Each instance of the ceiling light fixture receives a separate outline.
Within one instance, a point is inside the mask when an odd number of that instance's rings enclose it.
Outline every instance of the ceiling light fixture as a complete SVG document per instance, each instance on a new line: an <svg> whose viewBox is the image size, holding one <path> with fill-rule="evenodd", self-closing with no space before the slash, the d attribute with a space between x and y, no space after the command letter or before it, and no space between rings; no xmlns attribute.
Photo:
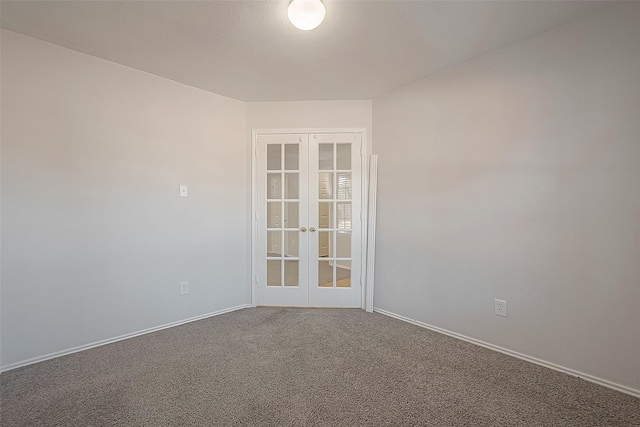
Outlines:
<svg viewBox="0 0 640 427"><path fill-rule="evenodd" d="M325 17L325 7L322 0L291 0L288 9L288 17L292 24L297 28L301 30L311 30L319 26L323 21Z"/></svg>

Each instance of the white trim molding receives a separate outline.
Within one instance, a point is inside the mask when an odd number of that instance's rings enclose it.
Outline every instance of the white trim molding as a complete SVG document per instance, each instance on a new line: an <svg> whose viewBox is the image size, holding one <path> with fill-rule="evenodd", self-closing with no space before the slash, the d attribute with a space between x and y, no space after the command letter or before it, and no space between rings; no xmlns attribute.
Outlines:
<svg viewBox="0 0 640 427"><path fill-rule="evenodd" d="M377 204L378 157L379 155L370 155L369 172L368 201L368 219L366 231L366 287L367 291L365 300L366 304L365 310L372 313L374 309L373 304L374 288L375 258L376 242L375 238L376 232Z"/></svg>
<svg viewBox="0 0 640 427"><path fill-rule="evenodd" d="M517 352L492 344L427 324L426 323L374 307L374 312L416 325L436 332L449 336L492 350L554 370L568 374L605 387L636 397L640 397L640 390L606 380L540 359Z"/></svg>
<svg viewBox="0 0 640 427"><path fill-rule="evenodd" d="M248 304L241 305L208 313L182 320L177 321L131 333L122 335L116 337L98 341L88 344L75 347L69 349L63 350L32 358L0 367L0 372L4 372L25 366L67 355L74 353L109 344L128 339L184 324L231 312L250 307L252 306Z"/></svg>

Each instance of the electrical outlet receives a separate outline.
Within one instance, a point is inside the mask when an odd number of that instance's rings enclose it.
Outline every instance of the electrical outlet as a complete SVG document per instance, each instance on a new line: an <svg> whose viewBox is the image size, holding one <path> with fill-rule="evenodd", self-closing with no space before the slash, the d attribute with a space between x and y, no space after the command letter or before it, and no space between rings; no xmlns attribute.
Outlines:
<svg viewBox="0 0 640 427"><path fill-rule="evenodd" d="M187 282L180 282L179 287L179 294L182 295L188 294L189 288L189 283Z"/></svg>
<svg viewBox="0 0 640 427"><path fill-rule="evenodd" d="M494 302L494 314L500 316L506 317L507 315L507 302L508 301L495 299Z"/></svg>

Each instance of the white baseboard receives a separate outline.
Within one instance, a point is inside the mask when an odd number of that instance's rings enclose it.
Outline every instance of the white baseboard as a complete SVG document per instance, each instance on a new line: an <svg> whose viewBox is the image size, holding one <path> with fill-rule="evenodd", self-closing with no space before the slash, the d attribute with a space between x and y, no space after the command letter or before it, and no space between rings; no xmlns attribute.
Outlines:
<svg viewBox="0 0 640 427"><path fill-rule="evenodd" d="M0 372L3 372L55 358L82 351L120 341L142 335L173 327L192 322L215 316L250 307L250 303L204 314L186 319L170 323L115 337L72 348L51 353L45 355L32 358L0 367Z"/></svg>
<svg viewBox="0 0 640 427"><path fill-rule="evenodd" d="M520 353L498 346L437 327L403 316L381 309L374 307L373 311L400 320L446 335L508 355L514 357L539 365L577 377L596 384L636 397L640 397L640 390L625 386L587 374L562 366Z"/></svg>

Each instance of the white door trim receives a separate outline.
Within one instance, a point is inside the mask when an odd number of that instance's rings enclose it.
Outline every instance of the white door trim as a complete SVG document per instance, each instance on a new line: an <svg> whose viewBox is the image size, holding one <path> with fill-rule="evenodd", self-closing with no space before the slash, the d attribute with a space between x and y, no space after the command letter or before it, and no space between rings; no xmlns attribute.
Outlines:
<svg viewBox="0 0 640 427"><path fill-rule="evenodd" d="M258 303L258 289L257 284L258 276L257 219L258 211L257 188L257 139L259 134L279 134L344 133L361 133L361 171L362 175L361 208L362 214L360 219L362 223L361 244L361 265L360 269L361 301L361 308L365 309L366 300L373 300L373 294L369 295L369 287L366 282L367 255L368 195L369 165L368 156L368 140L365 128L298 128L294 129L258 129L252 130L251 137L251 261L251 306L256 307Z"/></svg>
<svg viewBox="0 0 640 427"><path fill-rule="evenodd" d="M369 203L367 208L368 214L368 221L366 230L367 238L367 250L366 257L367 261L366 270L367 271L366 278L367 287L368 291L366 295L365 308L367 312L373 312L374 308L373 303L373 296L375 280L374 277L375 252L376 246L375 237L377 210L377 201L378 155L371 155L369 169L369 182L368 193Z"/></svg>

